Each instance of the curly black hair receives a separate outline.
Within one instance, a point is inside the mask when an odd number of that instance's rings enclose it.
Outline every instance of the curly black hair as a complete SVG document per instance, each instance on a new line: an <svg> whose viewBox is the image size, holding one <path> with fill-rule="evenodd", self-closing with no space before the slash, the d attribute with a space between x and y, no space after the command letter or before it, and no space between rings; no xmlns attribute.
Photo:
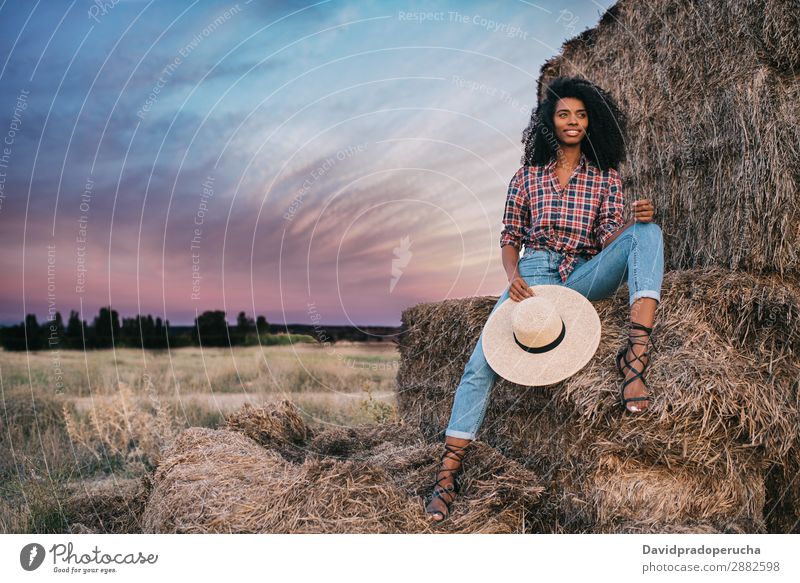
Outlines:
<svg viewBox="0 0 800 583"><path fill-rule="evenodd" d="M529 125L523 132L522 141L525 147L521 163L527 166L547 164L556 156L557 148L553 118L558 100L565 97L577 98L583 102L587 110L589 125L587 133L581 142L581 151L596 165L602 170L609 168L619 169L619 163L625 161L625 140L627 124L627 117L619 108L616 102L607 92L585 79L574 77L558 77L549 83L545 89L545 97L532 113Z"/></svg>

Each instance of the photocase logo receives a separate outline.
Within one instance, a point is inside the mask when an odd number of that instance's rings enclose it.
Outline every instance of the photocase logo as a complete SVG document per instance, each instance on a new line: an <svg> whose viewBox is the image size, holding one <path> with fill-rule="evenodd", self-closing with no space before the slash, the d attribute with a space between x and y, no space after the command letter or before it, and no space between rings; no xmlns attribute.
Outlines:
<svg viewBox="0 0 800 583"><path fill-rule="evenodd" d="M43 563L45 556L45 550L43 546L37 543L30 543L23 547L20 553L20 563L23 569L27 571L32 571L37 569Z"/></svg>
<svg viewBox="0 0 800 583"><path fill-rule="evenodd" d="M394 248L393 251L394 257L392 261L391 273L392 277L390 283L390 294L392 292L402 274L402 268L406 267L408 264L412 255L410 251L410 244L409 235L402 238L399 246Z"/></svg>

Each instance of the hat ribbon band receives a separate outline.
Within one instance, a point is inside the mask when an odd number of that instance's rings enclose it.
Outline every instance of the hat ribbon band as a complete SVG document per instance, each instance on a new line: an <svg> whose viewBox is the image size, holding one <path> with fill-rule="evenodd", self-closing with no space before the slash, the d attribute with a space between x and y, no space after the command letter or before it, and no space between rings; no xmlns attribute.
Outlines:
<svg viewBox="0 0 800 583"><path fill-rule="evenodd" d="M565 336L565 325L562 318L562 328L558 337L547 345L539 347L530 347L523 344L517 339L516 335L512 332L515 341L518 346L529 353L542 353L547 352L557 347L561 343Z"/></svg>

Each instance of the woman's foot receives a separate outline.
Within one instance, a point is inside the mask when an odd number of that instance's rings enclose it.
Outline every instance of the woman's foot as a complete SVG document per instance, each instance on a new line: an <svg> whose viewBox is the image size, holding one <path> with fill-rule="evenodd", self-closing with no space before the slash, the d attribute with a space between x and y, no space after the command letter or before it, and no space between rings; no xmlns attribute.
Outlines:
<svg viewBox="0 0 800 583"><path fill-rule="evenodd" d="M451 504L455 499L458 488L455 476L461 468L463 458L470 440L447 437L445 444L445 451L441 458L433 490L429 496L425 511L430 520L434 522L441 522L449 516Z"/></svg>
<svg viewBox="0 0 800 583"><path fill-rule="evenodd" d="M626 402L626 407L628 411L635 413L644 411L649 405L649 399L645 400L630 400L635 398L650 397L647 388L641 377L636 374L646 368L650 357L646 355L642 356L645 351L646 346L636 343L629 347L624 359L631 365L626 367L626 373L624 379L628 384L624 387L622 395Z"/></svg>
<svg viewBox="0 0 800 583"><path fill-rule="evenodd" d="M621 392L621 399L623 404L630 413L641 413L649 407L649 394L644 379L643 374L649 364L649 347L654 346L649 336L653 329L634 322L631 325L631 330L626 352L620 351L617 356L617 368L624 377Z"/></svg>

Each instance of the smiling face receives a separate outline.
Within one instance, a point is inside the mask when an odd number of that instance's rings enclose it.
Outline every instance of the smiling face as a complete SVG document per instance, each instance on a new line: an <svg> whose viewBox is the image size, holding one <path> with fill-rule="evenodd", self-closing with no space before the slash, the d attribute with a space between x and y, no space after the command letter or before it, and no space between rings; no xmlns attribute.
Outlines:
<svg viewBox="0 0 800 583"><path fill-rule="evenodd" d="M566 97L559 100L556 104L553 123L557 140L563 145L574 145L579 144L584 137L588 128L589 122L588 115L584 103L579 99L570 97Z"/></svg>

